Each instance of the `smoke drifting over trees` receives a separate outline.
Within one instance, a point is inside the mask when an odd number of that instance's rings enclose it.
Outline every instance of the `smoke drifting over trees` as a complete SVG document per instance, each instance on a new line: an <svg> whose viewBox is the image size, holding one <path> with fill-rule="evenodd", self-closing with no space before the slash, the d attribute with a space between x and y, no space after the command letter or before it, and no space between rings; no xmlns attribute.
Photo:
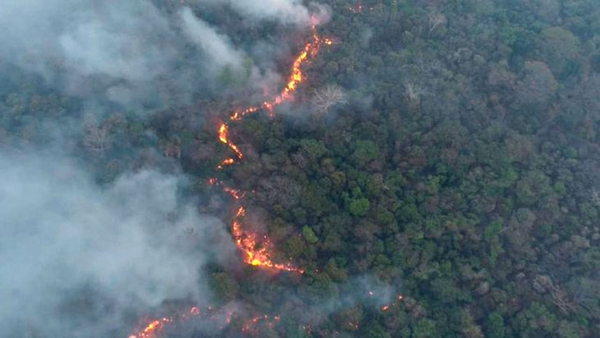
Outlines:
<svg viewBox="0 0 600 338"><path fill-rule="evenodd" d="M267 19L275 19L285 23L291 23L307 27L310 23L310 17L308 9L303 5L301 0L259 0L255 1L233 0L198 0L198 2L216 5L221 5L225 3L229 4L235 10L242 15L256 20Z"/></svg>
<svg viewBox="0 0 600 338"><path fill-rule="evenodd" d="M70 95L74 95L93 101L109 101L132 107L164 107L165 102L181 105L189 103L194 93L221 88L212 84L226 65L240 68L244 61L244 53L236 49L225 35L217 33L216 29L193 15L189 8L182 7L171 13L162 12L152 1L123 1L111 0L97 1L75 0L58 1L27 0L7 2L0 11L0 28L3 32L0 42L3 47L0 53L5 68L14 65L41 75L53 87ZM241 15L253 19L268 19L297 24L305 27L309 25L308 9L295 1L268 1L258 2L232 1L231 6ZM261 82L262 74L269 74L272 69L250 69L253 83ZM177 100L169 100L164 91L165 86L177 95ZM222 6L223 2L201 1L216 6ZM190 44L197 46L191 49Z"/></svg>
<svg viewBox="0 0 600 338"><path fill-rule="evenodd" d="M473 1L441 1L323 0L321 4L297 0L6 0L0 6L0 294L0 337L124 337L160 327L158 337L488 337L596 337L600 323L600 196L600 113L600 7L597 0Z"/></svg>
<svg viewBox="0 0 600 338"><path fill-rule="evenodd" d="M213 218L199 215L193 204L179 202L178 187L184 183L181 178L152 171L144 171L123 176L107 187L101 188L75 162L55 153L32 152L25 155L0 154L0 215L2 219L0 246L2 286L0 294L3 300L0 310L0 336L23 336L27 330L38 331L45 336L78 337L110 337L110 330L120 329L125 312L157 306L166 299L190 298L200 303L209 302L211 297L201 270L204 265L220 256L234 255L233 245L223 223Z"/></svg>
<svg viewBox="0 0 600 338"><path fill-rule="evenodd" d="M183 198L182 190L191 185L178 170L165 174L153 169L124 171L103 187L95 183L98 172L81 163L77 143L92 153L92 158L103 158L108 150L123 151L117 132L120 120L112 120L112 112L134 109L145 117L148 109L161 109L187 105L196 93L221 87L213 84L227 67L237 73L246 72L255 84L273 76L273 70L244 64L251 57L231 43L230 38L183 6L168 14L158 2L146 1L25 0L7 2L0 6L0 45L0 67L6 80L1 92L3 121L13 120L1 129L11 134L10 123L24 130L44 132L46 144L29 143L19 136L10 145L20 149L0 149L0 214L2 218L0 254L4 262L0 268L1 289L0 336L101 337L127 334L140 314L170 299L186 299L200 305L213 302L203 267L209 263L218 264L236 257L235 248L224 224L215 218L199 214L196 200ZM268 1L262 4L231 1L231 8L250 19L269 19L305 27L309 24L308 9L295 1ZM31 130L20 115L33 113L36 106L24 102L31 99L39 101L39 109L50 111ZM11 85L24 82L20 77L41 80L37 84L45 93L24 90L7 99L5 94L16 90ZM81 101L65 110L51 103L59 94ZM96 117L93 127L81 120L81 110ZM53 98L47 101L42 98L47 93ZM63 123L51 119L60 115ZM270 6L268 11L260 10L265 4Z"/></svg>

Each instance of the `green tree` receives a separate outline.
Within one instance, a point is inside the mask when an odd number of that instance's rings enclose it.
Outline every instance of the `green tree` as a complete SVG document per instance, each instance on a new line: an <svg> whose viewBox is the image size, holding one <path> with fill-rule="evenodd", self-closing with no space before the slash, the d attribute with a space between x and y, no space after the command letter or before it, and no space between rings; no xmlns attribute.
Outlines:
<svg viewBox="0 0 600 338"><path fill-rule="evenodd" d="M379 149L373 141L367 140L365 141L358 141L355 143L355 147L353 155L353 158L356 164L361 165L367 164L369 162L380 157L380 153Z"/></svg>
<svg viewBox="0 0 600 338"><path fill-rule="evenodd" d="M352 199L349 204L348 206L348 210L353 216L360 217L365 216L368 212L370 208L370 203L368 199L364 198L358 198L356 199Z"/></svg>
<svg viewBox="0 0 600 338"><path fill-rule="evenodd" d="M319 240L317 236L315 234L311 227L307 226L304 226L302 229L303 236L306 241L311 244L316 244Z"/></svg>
<svg viewBox="0 0 600 338"><path fill-rule="evenodd" d="M413 338L429 338L440 337L438 329L435 321L430 319L425 318L418 320L418 321L413 329Z"/></svg>
<svg viewBox="0 0 600 338"><path fill-rule="evenodd" d="M490 313L487 318L485 332L487 337L492 338L501 338L506 337L506 330L505 326L504 319L501 313L495 311Z"/></svg>

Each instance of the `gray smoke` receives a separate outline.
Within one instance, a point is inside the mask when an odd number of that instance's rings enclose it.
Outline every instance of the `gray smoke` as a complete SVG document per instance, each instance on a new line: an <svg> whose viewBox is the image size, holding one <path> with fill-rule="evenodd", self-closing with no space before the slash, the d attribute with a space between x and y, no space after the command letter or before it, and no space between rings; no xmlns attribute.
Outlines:
<svg viewBox="0 0 600 338"><path fill-rule="evenodd" d="M195 16L189 8L184 8L181 12L181 16L183 23L184 32L190 40L206 51L211 63L219 67L227 66L240 67L243 60L241 53L234 49L226 36L218 34L215 30L206 23Z"/></svg>
<svg viewBox="0 0 600 338"><path fill-rule="evenodd" d="M275 19L282 22L304 26L310 24L310 15L308 10L303 4L301 0L256 0L252 1L242 0L198 0L198 2L212 4L221 5L226 2L235 10L243 16L247 16L255 20L270 19Z"/></svg>
<svg viewBox="0 0 600 338"><path fill-rule="evenodd" d="M106 187L97 186L88 170L71 155L59 152L26 150L19 155L10 154L0 147L0 300L0 337L113 337L122 335L140 315L168 300L183 299L202 305L210 302L211 295L201 270L210 262L219 262L237 253L231 239L220 220L198 214L196 202L183 200L178 188L188 184L182 175L168 175L150 170L125 174ZM96 115L113 112L113 105L145 111L175 105L188 105L195 93L219 89L218 80L225 70L246 74L245 85L274 85L279 78L270 59L278 48L266 41L255 41L240 48L222 31L198 17L187 7L169 14L149 0L4 0L0 6L0 71L7 74L17 67L23 72L40 75L48 88L80 99L87 112ZM296 0L225 1L199 0L216 6L226 4L250 21L268 19L303 27L309 23L308 9ZM47 130L66 144L78 143L78 121L58 122ZM248 66L247 59L257 56L266 60L256 60Z"/></svg>
<svg viewBox="0 0 600 338"><path fill-rule="evenodd" d="M188 103L194 93L215 90L214 80L224 71L225 67L239 68L244 61L245 53L232 45L228 37L195 16L191 10L185 8L172 14L160 10L149 0L131 1L109 0L7 0L0 7L0 43L3 47L0 51L0 64L15 65L30 72L40 74L53 87L88 100L114 102L135 109ZM308 9L295 0L228 1L200 0L215 6L230 4L233 9L249 19L273 19L281 22L305 25L309 22ZM249 69L252 79L246 79L248 84L256 83L260 74L271 76L272 69Z"/></svg>
<svg viewBox="0 0 600 338"><path fill-rule="evenodd" d="M106 337L108 330L120 328L125 312L153 307L168 299L191 299L200 304L210 302L210 293L200 270L208 262L234 252L234 246L222 223L212 218L199 215L193 204L178 201L178 187L184 183L181 178L152 171L144 171L119 178L110 186L103 189L92 182L89 176L74 162L53 154L32 153L28 155L10 156L0 153L0 256L3 262L0 266L0 336L24 336L23 328L33 329L49 337Z"/></svg>
<svg viewBox="0 0 600 338"><path fill-rule="evenodd" d="M50 85L69 94L97 100L105 99L118 89L130 94L117 97L121 104L141 104L152 92L157 90L157 79L171 71L179 48L177 37L168 20L149 1L118 1L114 0L96 1L70 0L24 0L5 3L0 8L0 28L3 32L0 42L3 46L0 58L25 69L42 75ZM176 80L179 74L169 77Z"/></svg>

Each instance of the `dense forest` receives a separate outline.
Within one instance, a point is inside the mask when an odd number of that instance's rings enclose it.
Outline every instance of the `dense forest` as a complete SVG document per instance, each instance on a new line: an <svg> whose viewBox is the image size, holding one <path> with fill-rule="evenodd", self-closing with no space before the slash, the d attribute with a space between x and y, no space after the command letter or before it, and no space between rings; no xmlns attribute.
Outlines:
<svg viewBox="0 0 600 338"><path fill-rule="evenodd" d="M600 83L600 3L596 0L321 0L330 17L316 29L332 42L302 66L305 76L292 101L275 108L274 117L262 110L230 125L229 135L245 154L244 160L220 170L214 169L233 152L217 138L218 127L233 111L258 103L264 96L253 88L251 73L223 67L210 84L199 82L188 98L179 96L177 85L163 78L152 99L136 106L103 103L103 114L91 114L95 105L52 86L39 75L16 69L4 73L0 94L0 145L4 151L21 152L60 140L62 149L93 173L95 184L107 188L126 173L149 169L188 177L180 197L194 200L200 213L217 216L225 225L232 223L237 202L219 187L207 183L211 177L244 192L248 219L275 244L275 262L293 262L303 273L271 271L243 264L240 259L215 260L203 267L217 307L236 301L249 313L266 314L278 320L260 322L250 330L242 330L243 314L217 333L222 336L297 337L598 337L600 330L600 183ZM168 17L188 5L196 16L215 26L236 45L251 48L251 41L266 40L280 47L269 65L287 77L291 61L310 37L310 30L272 20L250 27L228 6L218 7L195 1L155 1L155 8ZM166 337L202 337L206 335L175 327L162 333ZM370 300L364 283L390 292L386 300ZM247 52L243 69L262 67L257 60L261 52ZM167 300L150 311L161 313L181 300ZM192 51L180 56L182 69ZM60 135L47 131L60 125ZM46 337L41 330L31 337Z"/></svg>

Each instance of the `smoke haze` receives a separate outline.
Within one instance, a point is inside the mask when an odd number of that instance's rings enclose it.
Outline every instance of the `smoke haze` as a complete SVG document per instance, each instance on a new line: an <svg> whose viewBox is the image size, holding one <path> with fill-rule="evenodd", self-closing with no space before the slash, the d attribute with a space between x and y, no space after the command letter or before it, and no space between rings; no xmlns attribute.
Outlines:
<svg viewBox="0 0 600 338"><path fill-rule="evenodd" d="M185 7L170 14L160 10L152 1L23 0L15 1L4 2L0 12L0 43L4 47L0 51L0 60L8 66L15 65L29 72L41 75L51 86L66 93L92 101L106 101L138 109L145 107L159 107L169 104L188 104L195 92L220 89L213 83L225 66L238 67L242 64L244 53L231 44L230 39L193 14L191 10ZM296 1L266 0L253 2L241 1L220 2L209 0L202 0L214 6L228 4L241 15L250 19L271 19L282 22L306 25L308 21L308 9ZM252 69L251 83L257 83L259 75L272 78L273 69ZM177 95L175 100L165 93L165 87ZM257 59L256 64L270 64ZM263 57L266 53L254 53Z"/></svg>
<svg viewBox="0 0 600 338"><path fill-rule="evenodd" d="M228 66L240 67L242 60L241 54L233 48L229 42L227 37L219 34L205 22L197 18L189 8L184 8L181 12L181 19L182 17L184 31L188 38L204 50L212 63L218 66Z"/></svg>
<svg viewBox="0 0 600 338"><path fill-rule="evenodd" d="M310 22L310 17L308 9L303 5L301 0L258 0L254 1L236 0L199 0L199 2L217 5L221 5L227 3L240 14L256 20L269 19L275 19L284 23L288 23L300 25L308 25Z"/></svg>
<svg viewBox="0 0 600 338"><path fill-rule="evenodd" d="M0 153L0 213L2 224L0 240L1 275L0 336L11 336L24 327L37 328L49 336L106 336L106 330L120 324L112 321L123 315L124 311L156 306L166 299L194 299L200 304L211 300L199 269L218 254L233 253L233 245L224 225L216 219L199 215L192 204L178 201L178 188L183 182L181 178L150 171L143 171L121 177L104 189L97 186L72 160L52 158L49 154L33 153L27 156L8 156ZM83 316L99 316L83 327L77 327L77 318ZM82 303L68 310L69 303L83 296ZM110 302L105 309L88 305L96 302Z"/></svg>
<svg viewBox="0 0 600 338"><path fill-rule="evenodd" d="M190 185L181 174L166 174L153 170L126 172L104 187L96 183L90 170L68 151L58 152L45 145L35 149L27 148L17 155L0 147L0 257L4 258L0 270L0 336L69 337L105 337L126 335L143 312L158 308L168 300L188 300L198 305L211 304L213 297L202 269L209 263L220 263L238 254L225 225L213 217L200 215L197 210L199 202L182 198L181 189ZM208 23L185 6L168 13L151 1L9 0L0 8L0 45L0 71L10 72L15 65L21 72L41 76L47 88L81 100L86 114L105 116L114 106L148 112L171 105L187 105L195 93L214 90L224 70L246 74L245 88L273 86L281 80L275 69L274 56L281 47L266 41L255 41L241 48L224 30ZM295 0L225 1L199 0L211 6L226 5L248 20L271 20L289 25L305 27L311 24L308 8ZM73 120L58 126L50 122L46 132L71 145L80 142L83 123ZM365 301L363 289L356 293L344 292L338 300L327 300L313 306L315 311L324 314ZM377 296L376 306L392 298L387 291ZM326 9L314 5L322 21L326 19Z"/></svg>

